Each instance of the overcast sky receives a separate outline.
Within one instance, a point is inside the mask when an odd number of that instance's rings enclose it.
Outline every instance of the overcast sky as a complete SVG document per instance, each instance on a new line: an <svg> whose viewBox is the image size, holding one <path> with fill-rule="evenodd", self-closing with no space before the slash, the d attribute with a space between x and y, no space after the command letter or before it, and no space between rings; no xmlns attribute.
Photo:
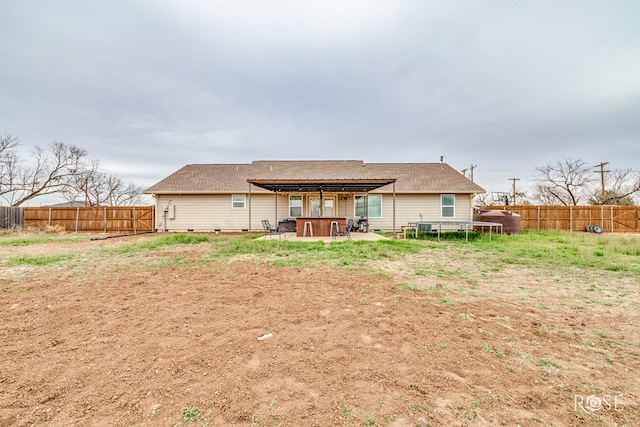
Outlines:
<svg viewBox="0 0 640 427"><path fill-rule="evenodd" d="M595 164L608 160L610 167L640 169L640 0L429 1L425 0L258 0L254 1L174 0L119 0L99 1L0 0L0 132L19 136L25 150L59 141L83 148L100 161L103 169L127 181L148 187L189 163L248 163L254 160L297 160L352 159L368 162L437 162L444 155L444 161L460 171L475 164L474 180L488 191L511 191L511 178L520 178L517 189L526 191L537 167L566 158L578 158Z"/></svg>

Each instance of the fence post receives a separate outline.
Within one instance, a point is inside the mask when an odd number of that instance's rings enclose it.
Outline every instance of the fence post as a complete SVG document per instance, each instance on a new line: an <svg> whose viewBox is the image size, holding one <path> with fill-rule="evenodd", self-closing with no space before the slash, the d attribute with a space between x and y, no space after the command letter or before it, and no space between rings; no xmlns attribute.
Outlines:
<svg viewBox="0 0 640 427"><path fill-rule="evenodd" d="M79 218L80 213L80 209L78 206L77 211L76 218L75 231L76 232L78 232Z"/></svg>
<svg viewBox="0 0 640 427"><path fill-rule="evenodd" d="M104 219L104 232L106 235L107 231L107 208L105 205L104 210L104 215L103 213Z"/></svg>
<svg viewBox="0 0 640 427"><path fill-rule="evenodd" d="M50 206L49 211L48 226L51 227L52 215L52 209Z"/></svg>
<svg viewBox="0 0 640 427"><path fill-rule="evenodd" d="M604 206L600 206L600 226L604 231Z"/></svg>
<svg viewBox="0 0 640 427"><path fill-rule="evenodd" d="M137 219L136 208L137 207L133 206L133 224L134 234L137 234Z"/></svg>
<svg viewBox="0 0 640 427"><path fill-rule="evenodd" d="M569 219L570 223L569 225L570 227L569 231L572 232L573 232L573 227L572 216L573 206L570 206L569 209L570 218Z"/></svg>

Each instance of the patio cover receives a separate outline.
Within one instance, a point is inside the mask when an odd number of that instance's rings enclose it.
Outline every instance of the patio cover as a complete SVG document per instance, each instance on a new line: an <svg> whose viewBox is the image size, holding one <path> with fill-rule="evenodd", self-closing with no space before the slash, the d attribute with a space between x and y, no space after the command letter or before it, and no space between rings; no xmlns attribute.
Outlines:
<svg viewBox="0 0 640 427"><path fill-rule="evenodd" d="M248 179L249 187L249 224L251 224L251 186L253 185L273 192L277 195L277 193L290 193L294 192L311 193L318 192L322 196L322 192L335 193L367 193L371 191L390 184L393 184L393 229L395 237L395 188L396 178L378 179L359 179L291 179L287 180L277 179ZM276 199L276 212L277 210L277 198Z"/></svg>

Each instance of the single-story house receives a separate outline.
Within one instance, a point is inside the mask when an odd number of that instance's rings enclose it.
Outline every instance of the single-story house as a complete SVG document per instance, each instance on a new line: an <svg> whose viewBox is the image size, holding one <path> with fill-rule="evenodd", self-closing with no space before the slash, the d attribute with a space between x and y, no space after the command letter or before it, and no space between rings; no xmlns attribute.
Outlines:
<svg viewBox="0 0 640 427"><path fill-rule="evenodd" d="M263 231L262 220L269 219L271 224L276 224L283 219L306 217L322 217L367 218L370 230L394 231L411 221L432 220L471 221L473 217L472 197L485 190L445 163L367 163L359 160L327 161L255 161L249 164L193 164L185 166L144 191L155 198L157 225L158 231L189 231L206 232Z"/></svg>

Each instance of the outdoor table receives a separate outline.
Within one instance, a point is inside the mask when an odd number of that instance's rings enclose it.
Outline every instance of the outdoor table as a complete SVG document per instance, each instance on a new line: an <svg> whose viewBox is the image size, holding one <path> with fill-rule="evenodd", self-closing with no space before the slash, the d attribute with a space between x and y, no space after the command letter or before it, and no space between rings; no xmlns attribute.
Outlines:
<svg viewBox="0 0 640 427"><path fill-rule="evenodd" d="M466 240L468 241L469 227L489 227L489 237L491 237L493 227L496 228L495 232L497 233L499 228L501 234L503 234L503 224L494 222L474 221L416 221L408 222L408 227L415 227L415 238L418 239L418 232L422 225L428 225L432 228L437 225L437 232L438 240L440 240L440 234L443 225L449 225L457 226L460 228L464 228Z"/></svg>

